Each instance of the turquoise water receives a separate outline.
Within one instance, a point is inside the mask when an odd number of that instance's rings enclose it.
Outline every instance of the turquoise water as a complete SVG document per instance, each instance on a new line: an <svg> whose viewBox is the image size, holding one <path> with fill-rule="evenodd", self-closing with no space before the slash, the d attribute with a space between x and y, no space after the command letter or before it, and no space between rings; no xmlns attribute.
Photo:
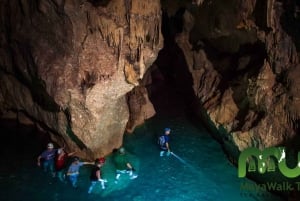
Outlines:
<svg viewBox="0 0 300 201"><path fill-rule="evenodd" d="M74 189L68 184L61 183L44 172L36 166L36 157L43 148L38 143L37 135L24 133L24 129L2 129L2 135L7 135L5 144L2 140L0 150L2 161L0 167L0 200L17 201L34 200L49 201L94 201L98 200L151 201L227 201L237 201L272 200L276 201L281 199L265 192L261 194L240 191L240 184L245 181L251 183L251 181L237 178L237 169L228 162L219 144L211 138L206 130L196 127L185 118L181 116L164 118L160 116L147 121L145 125L137 128L133 134L126 134L124 138L124 144L139 177L132 181L124 175L118 184L114 184L114 169L109 156L103 170L103 177L108 180L107 187L104 191L98 185L92 194L88 194L90 166L81 167L78 189ZM179 156L182 161L173 156L160 157L158 148L156 144L156 136L160 134L165 126L171 127L171 147L173 152ZM18 141L12 133L21 132ZM25 137L31 135L31 140Z"/></svg>

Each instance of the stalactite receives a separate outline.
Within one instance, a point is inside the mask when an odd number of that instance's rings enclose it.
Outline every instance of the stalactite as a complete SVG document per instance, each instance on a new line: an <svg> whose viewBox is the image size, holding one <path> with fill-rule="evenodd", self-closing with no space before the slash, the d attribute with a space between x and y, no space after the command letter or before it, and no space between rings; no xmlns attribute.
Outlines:
<svg viewBox="0 0 300 201"><path fill-rule="evenodd" d="M287 111L286 115L287 117L287 124L290 125L290 115Z"/></svg>
<svg viewBox="0 0 300 201"><path fill-rule="evenodd" d="M124 4L126 9L126 19L128 24L130 25L130 17L131 3L133 1L129 0L124 0Z"/></svg>
<svg viewBox="0 0 300 201"><path fill-rule="evenodd" d="M121 56L123 47L124 34L124 30L121 28L119 28L119 37L118 52L118 63L120 63Z"/></svg>
<svg viewBox="0 0 300 201"><path fill-rule="evenodd" d="M267 0L267 17L266 15L267 21L267 25L269 28L273 28L274 26L273 18L274 16L273 7L274 9L274 2L276 1L272 0ZM273 31L275 31L274 29Z"/></svg>

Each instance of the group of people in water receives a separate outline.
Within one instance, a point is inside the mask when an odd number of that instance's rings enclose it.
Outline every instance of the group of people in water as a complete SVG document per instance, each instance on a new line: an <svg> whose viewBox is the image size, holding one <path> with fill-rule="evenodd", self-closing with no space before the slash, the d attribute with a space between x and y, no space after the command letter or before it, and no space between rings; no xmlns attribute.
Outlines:
<svg viewBox="0 0 300 201"><path fill-rule="evenodd" d="M101 184L101 188L105 190L107 180L103 178L102 179L101 168L105 163L105 157L98 158L93 162L81 162L78 156L74 156L75 152L67 153L65 152L64 148L55 149L53 143L47 143L47 149L40 154L37 159L37 165L43 168L44 172L50 171L53 177L57 177L61 182L66 183L68 178L68 180L74 188L77 188L77 182L79 174L80 167L84 165L93 165L90 176L90 185L88 189L88 193L91 194L97 183ZM115 183L117 184L122 174L127 174L130 179L134 179L138 177L138 175L134 173L135 169L129 161L124 147L120 147L117 151L113 158L113 160L116 170L115 179ZM169 139L170 128L165 128L165 134L159 137L159 141L158 143L161 149L160 156L163 156L166 151L168 157L170 153ZM69 158L72 164L68 165Z"/></svg>

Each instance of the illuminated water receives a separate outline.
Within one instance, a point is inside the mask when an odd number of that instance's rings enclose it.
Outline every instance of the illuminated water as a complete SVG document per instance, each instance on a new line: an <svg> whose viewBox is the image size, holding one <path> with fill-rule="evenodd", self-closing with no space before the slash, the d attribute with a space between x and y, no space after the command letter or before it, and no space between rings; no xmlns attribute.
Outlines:
<svg viewBox="0 0 300 201"><path fill-rule="evenodd" d="M79 189L74 189L68 184L63 184L44 173L36 165L36 157L43 148L37 145L38 140L36 135L21 129L2 129L1 134L6 141L2 140L0 151L1 156L0 175L0 201L7 201L94 201L98 200L127 201L217 201L229 201L280 200L269 193L257 194L240 190L240 183L245 180L237 178L237 170L227 160L218 143L213 140L206 131L195 127L182 116L171 118L156 117L150 120L143 126L137 129L133 134L125 136L125 147L131 154L132 161L139 175L134 181L124 177L117 185L113 181L113 167L109 157L103 170L104 176L108 181L106 190L101 190L100 184L91 195L87 194L89 183L89 176L90 166L81 167L81 174L79 178ZM171 127L171 144L173 152L180 157L182 161L173 156L160 158L155 135L159 135L165 126ZM13 133L20 132L18 138ZM28 140L29 134L33 140Z"/></svg>

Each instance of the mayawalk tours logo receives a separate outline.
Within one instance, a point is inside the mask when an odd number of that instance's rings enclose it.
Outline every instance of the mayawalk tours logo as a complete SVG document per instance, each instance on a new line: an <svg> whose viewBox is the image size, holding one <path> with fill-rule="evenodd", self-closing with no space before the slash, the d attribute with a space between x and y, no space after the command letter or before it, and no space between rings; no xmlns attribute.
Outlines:
<svg viewBox="0 0 300 201"><path fill-rule="evenodd" d="M281 174L290 179L298 177L300 174L300 152L298 152L298 161L295 167L289 168L286 162L286 153L284 147L273 147L267 148L263 150L259 150L258 148L251 147L242 151L239 157L238 164L238 177L242 178L246 177L246 172L257 172L261 174L268 172L275 172L277 167ZM296 182L292 183L288 182L268 182L264 184L256 184L246 182L241 184L240 190L255 191L255 192L262 191L289 191L300 190L300 182Z"/></svg>
<svg viewBox="0 0 300 201"><path fill-rule="evenodd" d="M246 176L246 172L254 172L258 170L259 174L263 174L267 171L270 172L274 172L276 169L276 163L277 161L278 163L278 168L279 170L285 177L290 178L294 178L299 176L300 174L300 161L299 163L300 155L300 151L298 154L298 162L295 168L289 168L286 163L286 157L285 148L283 147L273 147L267 148L262 151L257 148L252 147L244 150L242 152L239 157L238 164L238 177L242 178ZM256 166L256 161L254 158L258 159L257 160L257 169ZM274 158L278 160L276 161L274 159ZM247 163L248 165L248 170L247 167Z"/></svg>

